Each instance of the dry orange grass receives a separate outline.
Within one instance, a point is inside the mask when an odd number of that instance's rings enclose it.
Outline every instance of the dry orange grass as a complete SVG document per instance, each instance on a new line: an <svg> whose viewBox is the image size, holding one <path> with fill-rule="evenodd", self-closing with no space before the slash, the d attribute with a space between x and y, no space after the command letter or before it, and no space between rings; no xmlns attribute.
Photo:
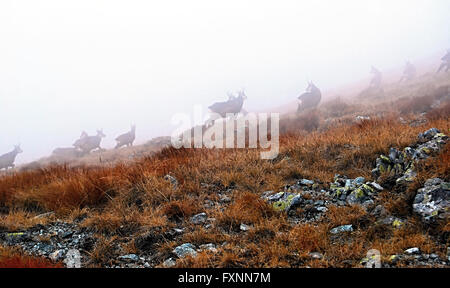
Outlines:
<svg viewBox="0 0 450 288"><path fill-rule="evenodd" d="M35 257L29 256L24 256L20 251L8 248L4 248L0 246L0 268L63 268L64 266L59 263L54 263L44 258Z"/></svg>
<svg viewBox="0 0 450 288"><path fill-rule="evenodd" d="M197 257L177 261L178 267L335 267L358 266L368 249L380 249L384 255L399 253L410 246L420 247L424 251L443 251L445 247L433 241L432 236L450 230L445 224L436 231L425 231L411 215L410 202L415 192L429 177L440 177L450 181L450 156L448 147L437 157L418 165L418 177L409 190L402 194L386 191L380 194L376 202L385 206L389 213L401 217L407 217L412 225L398 229L376 225L374 219L359 207L331 207L319 223L291 225L286 215L275 212L267 203L260 199L261 193L268 190L282 191L284 186L300 178L307 178L326 183L331 182L335 173L352 177L363 176L369 179L377 157L388 152L390 147L403 148L416 142L418 134L434 126L448 135L450 128L448 104L428 111L428 123L416 126L401 123L389 105L384 104L383 119L372 116L372 120L354 122L354 114L367 109L372 112L378 108L347 104L340 100L300 116L281 120L280 124L285 133L280 136L280 155L274 160L263 160L256 149L182 149L166 148L152 156L143 158L133 163L98 167L78 167L56 166L4 176L0 178L0 211L9 210L2 217L7 229L25 228L35 223L24 219L45 211L56 211L58 216L69 221L83 214L88 216L81 225L94 229L101 239L91 254L93 266L109 263L115 252L112 248L120 237L132 237L153 227L159 227L165 231L173 227L183 226L187 232L178 239L159 243L157 250L164 256L169 256L171 250L182 242L190 242L197 245L215 243L219 251L215 254L203 252ZM204 211L209 217L217 219L210 230L191 224L188 217ZM329 235L329 229L344 224L353 224L356 231L342 236ZM420 110L408 99L402 99L403 114ZM163 178L168 172L179 181L176 187ZM309 252L321 252L324 259L316 260L309 258ZM240 223L250 225L252 230L244 233L239 230ZM334 116L333 105L341 105L344 112ZM231 203L217 204L223 195L230 198ZM427 96L416 103L429 104ZM129 251L135 251L129 240L126 245ZM212 207L204 206L207 201L217 203ZM405 114L402 118L413 119L415 115ZM336 118L331 122L326 119L331 116Z"/></svg>

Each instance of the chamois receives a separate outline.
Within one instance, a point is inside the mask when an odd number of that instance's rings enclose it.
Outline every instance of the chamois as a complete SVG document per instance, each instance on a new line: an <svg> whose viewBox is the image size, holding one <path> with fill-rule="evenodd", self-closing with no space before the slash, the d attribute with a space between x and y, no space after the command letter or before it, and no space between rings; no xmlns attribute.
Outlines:
<svg viewBox="0 0 450 288"><path fill-rule="evenodd" d="M97 130L97 135L93 136L85 136L81 138L74 143L75 148L82 151L84 155L85 154L89 153L93 150L98 148L100 151L101 149L100 145L102 138L106 137L102 130Z"/></svg>
<svg viewBox="0 0 450 288"><path fill-rule="evenodd" d="M18 154L23 152L20 147L20 145L15 145L14 148L14 150L10 152L0 156L0 170L3 169L8 170L9 167L13 168L16 166L14 165L15 159Z"/></svg>
<svg viewBox="0 0 450 288"><path fill-rule="evenodd" d="M409 81L415 78L416 74L416 70L415 66L408 61L409 62L406 62L405 68L403 74L403 75L400 80L400 82L405 81Z"/></svg>
<svg viewBox="0 0 450 288"><path fill-rule="evenodd" d="M241 112L243 105L244 100L247 99L245 92L242 90L238 92L238 96L236 97L228 92L229 99L228 101L222 102L217 102L212 105L208 107L212 112L218 113L221 117L225 118L227 113L228 114L236 114L240 112Z"/></svg>
<svg viewBox="0 0 450 288"><path fill-rule="evenodd" d="M212 105L208 107L210 111L218 114L223 118L227 118L227 114L232 114L235 116L242 111L243 104L245 99L247 99L246 93L242 90L238 92L238 96L234 96L233 94L229 92L227 93L228 97L228 101L222 102L217 102ZM218 118L213 116L205 122L206 127L209 127L214 124L215 120Z"/></svg>
<svg viewBox="0 0 450 288"><path fill-rule="evenodd" d="M441 58L442 62L443 62L440 66L437 72L435 73L438 73L445 68L445 72L448 72L450 69L450 50L448 50L445 56Z"/></svg>
<svg viewBox="0 0 450 288"><path fill-rule="evenodd" d="M300 113L305 110L311 108L316 108L320 102L322 96L321 92L312 82L308 82L308 85L305 93L302 94L297 98L302 102L298 104L297 113Z"/></svg>
<svg viewBox="0 0 450 288"><path fill-rule="evenodd" d="M369 86L376 89L381 87L382 79L382 73L377 69L373 66L371 68L371 74L373 74L373 78L372 78Z"/></svg>
<svg viewBox="0 0 450 288"><path fill-rule="evenodd" d="M117 146L116 144L115 149L117 149L121 147L126 145L127 147L132 146L135 139L135 125L132 125L130 131L117 137L115 140L117 141Z"/></svg>

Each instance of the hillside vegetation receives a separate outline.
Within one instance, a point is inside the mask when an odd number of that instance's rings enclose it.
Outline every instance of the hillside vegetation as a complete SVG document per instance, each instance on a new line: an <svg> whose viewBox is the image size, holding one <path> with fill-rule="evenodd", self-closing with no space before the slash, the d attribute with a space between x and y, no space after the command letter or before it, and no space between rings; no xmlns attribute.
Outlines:
<svg viewBox="0 0 450 288"><path fill-rule="evenodd" d="M448 214L450 171L450 151L447 143L450 130L450 79L447 74L441 76L425 75L411 82L386 86L384 94L364 98L350 97L329 99L315 110L296 115L283 115L280 124L280 154L274 160L262 160L258 149L184 149L164 148L156 153L126 162L112 160L106 165L79 164L75 165L44 164L0 177L0 267L11 265L61 266L68 249L80 251L82 267L362 267L371 259L365 259L369 250L376 249L380 252L382 264L387 267L449 267L448 253L450 225ZM439 189L439 211L427 218L416 210L418 189ZM408 146L420 156L391 156L394 147L402 153ZM438 128L438 132L418 136L431 128Z"/></svg>

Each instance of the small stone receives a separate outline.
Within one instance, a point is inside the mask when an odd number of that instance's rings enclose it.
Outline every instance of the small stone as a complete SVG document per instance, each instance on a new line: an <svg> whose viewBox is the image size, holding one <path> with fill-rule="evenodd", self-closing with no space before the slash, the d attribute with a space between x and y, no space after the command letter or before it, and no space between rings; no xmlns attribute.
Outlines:
<svg viewBox="0 0 450 288"><path fill-rule="evenodd" d="M197 225L205 223L207 219L207 214L203 212L193 216L190 220L193 224Z"/></svg>
<svg viewBox="0 0 450 288"><path fill-rule="evenodd" d="M169 258L163 262L163 266L167 267L168 268L172 267L176 265L176 261L172 258Z"/></svg>
<svg viewBox="0 0 450 288"><path fill-rule="evenodd" d="M231 198L225 195L221 196L219 201L222 203L229 203L231 202Z"/></svg>
<svg viewBox="0 0 450 288"><path fill-rule="evenodd" d="M316 210L320 212L324 213L328 211L328 208L324 206L320 207L317 207Z"/></svg>
<svg viewBox="0 0 450 288"><path fill-rule="evenodd" d="M363 177L358 177L352 181L356 184L354 185L361 185L365 182L365 178Z"/></svg>
<svg viewBox="0 0 450 288"><path fill-rule="evenodd" d="M168 181L176 188L178 186L178 182L176 178L168 174L164 176L164 180Z"/></svg>
<svg viewBox="0 0 450 288"><path fill-rule="evenodd" d="M418 254L420 253L420 249L418 247L414 247L412 248L406 249L404 252L409 255Z"/></svg>
<svg viewBox="0 0 450 288"><path fill-rule="evenodd" d="M335 234L337 234L345 232L352 232L353 230L353 228L351 224L347 225L345 225L339 226L330 230L330 233Z"/></svg>
<svg viewBox="0 0 450 288"><path fill-rule="evenodd" d="M185 243L177 247L172 251L177 257L182 258L183 258L189 255L193 257L195 257L197 256L197 252L195 251L195 247L193 244L189 243Z"/></svg>
<svg viewBox="0 0 450 288"><path fill-rule="evenodd" d="M379 191L383 191L384 189L382 186L375 182L370 182L369 184L377 190Z"/></svg>
<svg viewBox="0 0 450 288"><path fill-rule="evenodd" d="M297 182L301 185L309 186L314 184L314 181L306 179L302 179Z"/></svg>
<svg viewBox="0 0 450 288"><path fill-rule="evenodd" d="M119 256L119 259L127 261L136 262L140 260L139 256L138 256L135 254L129 254L127 255Z"/></svg>
<svg viewBox="0 0 450 288"><path fill-rule="evenodd" d="M201 250L205 250L210 251L216 253L214 252L218 252L217 251L215 244L211 243L207 243L209 244L204 244L199 246L199 247Z"/></svg>
<svg viewBox="0 0 450 288"><path fill-rule="evenodd" d="M248 231L252 228L251 227L247 225L242 223L240 226L240 230L244 232Z"/></svg>
<svg viewBox="0 0 450 288"><path fill-rule="evenodd" d="M308 254L310 255L309 256L313 259L315 259L319 260L323 258L323 255L321 253L317 252L312 252Z"/></svg>
<svg viewBox="0 0 450 288"><path fill-rule="evenodd" d="M49 258L54 261L56 262L57 261L63 257L64 255L64 250L57 250L55 251L49 255Z"/></svg>

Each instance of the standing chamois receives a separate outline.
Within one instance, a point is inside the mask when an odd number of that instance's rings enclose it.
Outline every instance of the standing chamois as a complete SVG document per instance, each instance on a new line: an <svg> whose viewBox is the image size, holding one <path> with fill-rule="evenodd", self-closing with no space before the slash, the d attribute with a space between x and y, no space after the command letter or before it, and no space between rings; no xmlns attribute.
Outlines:
<svg viewBox="0 0 450 288"><path fill-rule="evenodd" d="M132 146L135 139L135 125L132 125L130 131L117 137L115 140L117 141L117 146L116 144L115 149L117 149L121 147L126 145L128 147Z"/></svg>
<svg viewBox="0 0 450 288"><path fill-rule="evenodd" d="M448 50L446 54L441 59L443 63L440 66L437 72L435 73L438 73L445 68L445 72L448 72L450 69L450 50Z"/></svg>
<svg viewBox="0 0 450 288"><path fill-rule="evenodd" d="M13 168L16 166L14 165L15 159L18 154L23 152L20 147L20 145L15 145L14 148L14 150L10 152L0 156L0 170L3 169L7 170L9 167Z"/></svg>
<svg viewBox="0 0 450 288"><path fill-rule="evenodd" d="M404 70L403 75L400 80L399 82L405 81L409 81L415 78L416 76L416 69L414 65L408 61L405 66Z"/></svg>
<svg viewBox="0 0 450 288"><path fill-rule="evenodd" d="M307 109L312 108L316 108L319 104L321 100L322 95L320 90L311 82L308 82L308 85L305 93L302 94L297 98L302 102L298 104L297 113L300 113Z"/></svg>

